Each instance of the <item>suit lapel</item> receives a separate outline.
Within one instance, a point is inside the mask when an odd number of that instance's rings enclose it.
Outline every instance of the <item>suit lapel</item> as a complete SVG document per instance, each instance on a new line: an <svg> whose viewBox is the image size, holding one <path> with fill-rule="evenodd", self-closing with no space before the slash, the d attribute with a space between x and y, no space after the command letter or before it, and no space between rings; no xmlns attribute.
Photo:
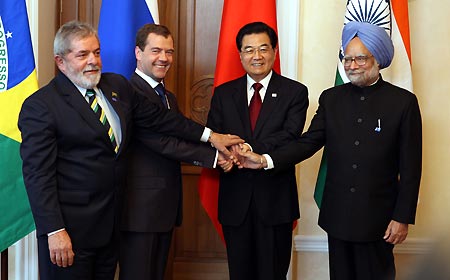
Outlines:
<svg viewBox="0 0 450 280"><path fill-rule="evenodd" d="M56 78L56 82L57 92L61 94L63 98L67 103L70 106L77 112L79 113L81 117L85 120L87 124L95 130L104 130L104 128L93 111L78 89L64 74L61 73L60 72ZM105 135L106 139L109 138Z"/></svg>
<svg viewBox="0 0 450 280"><path fill-rule="evenodd" d="M252 135L251 130L250 120L248 108L247 89L247 76L245 75L236 81L235 86L232 94L234 103L237 109L239 115L240 121L243 125L243 129L247 135Z"/></svg>
<svg viewBox="0 0 450 280"><path fill-rule="evenodd" d="M274 72L273 71L271 79L268 85L263 102L258 118L253 135L256 137L262 130L266 121L267 121L272 113L275 109L277 103L280 97L279 91L281 87L280 78L279 80L279 75Z"/></svg>

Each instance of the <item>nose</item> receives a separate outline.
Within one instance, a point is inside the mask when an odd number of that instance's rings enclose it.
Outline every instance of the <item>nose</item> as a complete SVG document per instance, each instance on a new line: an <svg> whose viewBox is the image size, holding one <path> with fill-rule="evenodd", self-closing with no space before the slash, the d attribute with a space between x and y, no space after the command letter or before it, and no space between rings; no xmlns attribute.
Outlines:
<svg viewBox="0 0 450 280"><path fill-rule="evenodd" d="M354 59L352 59L351 63L349 67L351 68L349 69L355 69L360 67L356 62L356 60Z"/></svg>
<svg viewBox="0 0 450 280"><path fill-rule="evenodd" d="M92 52L90 52L88 56L88 64L92 64L96 65L97 63L97 56Z"/></svg>
<svg viewBox="0 0 450 280"><path fill-rule="evenodd" d="M260 59L262 57L260 49L255 49L253 54L253 58L256 59Z"/></svg>

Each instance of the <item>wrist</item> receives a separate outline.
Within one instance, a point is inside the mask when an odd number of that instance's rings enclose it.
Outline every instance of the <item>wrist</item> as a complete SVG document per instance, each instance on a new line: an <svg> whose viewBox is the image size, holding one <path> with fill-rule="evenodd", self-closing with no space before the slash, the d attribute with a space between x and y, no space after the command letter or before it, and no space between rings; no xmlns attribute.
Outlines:
<svg viewBox="0 0 450 280"><path fill-rule="evenodd" d="M211 130L210 135L209 133L208 142L212 145L210 146L214 147L214 145L212 141L214 140L212 140L214 132Z"/></svg>

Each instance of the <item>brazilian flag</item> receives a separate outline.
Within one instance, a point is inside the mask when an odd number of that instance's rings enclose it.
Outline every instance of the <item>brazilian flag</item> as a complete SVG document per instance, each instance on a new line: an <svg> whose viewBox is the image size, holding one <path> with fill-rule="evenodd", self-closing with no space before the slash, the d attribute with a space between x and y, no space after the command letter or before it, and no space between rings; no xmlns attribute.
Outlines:
<svg viewBox="0 0 450 280"><path fill-rule="evenodd" d="M23 101L38 88L26 6L25 0L1 0L0 5L0 214L0 251L4 250L35 229L22 175L22 163L19 152L21 137L17 125L18 117Z"/></svg>

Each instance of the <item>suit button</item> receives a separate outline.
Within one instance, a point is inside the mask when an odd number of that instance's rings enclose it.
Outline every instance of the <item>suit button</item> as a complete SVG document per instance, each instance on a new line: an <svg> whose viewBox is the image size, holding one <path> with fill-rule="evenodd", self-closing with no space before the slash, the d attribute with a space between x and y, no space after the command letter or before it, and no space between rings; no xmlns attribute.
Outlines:
<svg viewBox="0 0 450 280"><path fill-rule="evenodd" d="M354 143L355 146L358 146L360 143L357 139Z"/></svg>
<svg viewBox="0 0 450 280"><path fill-rule="evenodd" d="M350 192L354 193L355 191L356 193L356 188L355 187L351 187L350 190Z"/></svg>
<svg viewBox="0 0 450 280"><path fill-rule="evenodd" d="M353 169L357 169L358 168L357 164L353 164L352 167Z"/></svg>

